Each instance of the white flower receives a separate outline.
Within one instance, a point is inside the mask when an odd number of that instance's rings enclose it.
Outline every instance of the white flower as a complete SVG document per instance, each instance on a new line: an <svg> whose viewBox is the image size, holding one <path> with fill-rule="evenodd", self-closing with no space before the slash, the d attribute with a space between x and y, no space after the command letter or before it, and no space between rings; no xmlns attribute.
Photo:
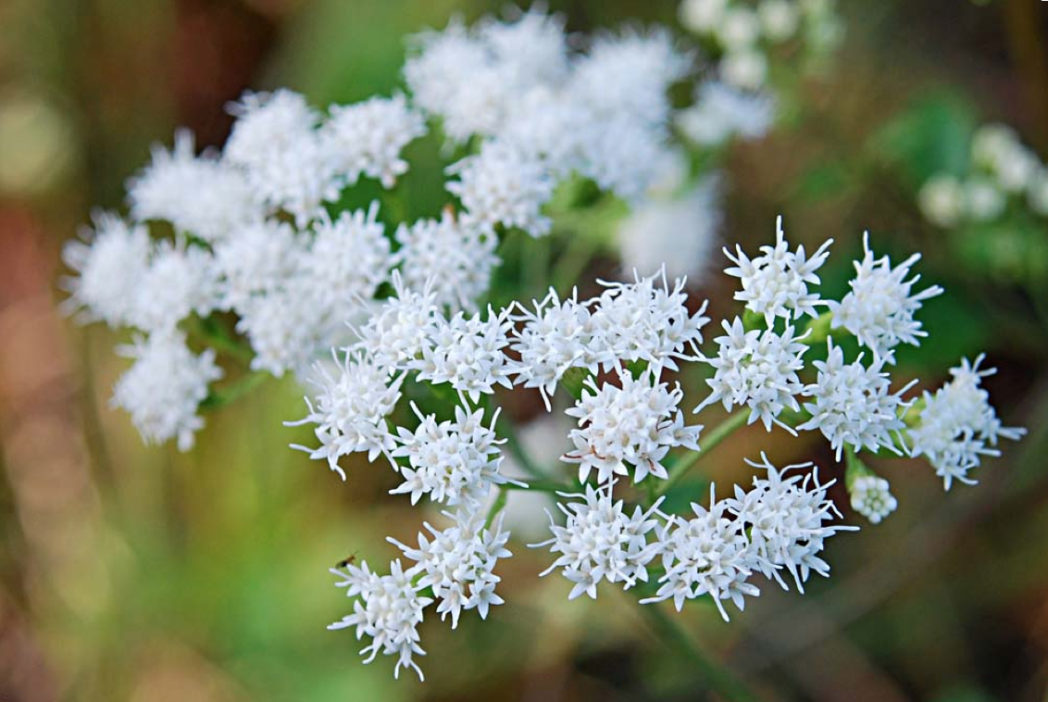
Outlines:
<svg viewBox="0 0 1048 702"><path fill-rule="evenodd" d="M774 121L776 106L774 96L765 92L743 91L719 81L705 81L697 88L695 104L679 113L676 119L677 126L687 138L702 146L716 146L736 136L743 139L759 139L766 134Z"/></svg>
<svg viewBox="0 0 1048 702"><path fill-rule="evenodd" d="M301 95L287 90L279 90L273 93L247 93L229 109L237 118L223 152L224 159L241 170L258 202L270 209L282 209L292 214L300 226L320 214L322 202L337 200L340 190L340 180L335 156L321 138L316 128L320 118Z"/></svg>
<svg viewBox="0 0 1048 702"><path fill-rule="evenodd" d="M150 331L171 329L194 312L203 317L218 305L220 293L217 271L212 254L197 246L176 247L163 240L153 253L149 267L140 280L132 310L129 317L130 323L142 330Z"/></svg>
<svg viewBox="0 0 1048 702"><path fill-rule="evenodd" d="M284 423L290 427L309 423L317 425L314 432L321 445L314 449L295 445L291 447L310 453L313 460L326 459L330 468L345 480L345 474L338 465L339 457L355 452L367 452L369 461L373 461L382 452L393 462L390 454L396 444L386 425L386 418L394 409L400 397L403 375L390 379L385 368L378 366L367 357L358 353L345 352L342 362L337 360L334 370L318 363L315 367L314 377L308 379L317 389L314 400L306 399L309 414L302 420Z"/></svg>
<svg viewBox="0 0 1048 702"><path fill-rule="evenodd" d="M1027 191L1027 197L1030 208L1035 212L1043 216L1048 216L1048 169L1043 168L1031 178Z"/></svg>
<svg viewBox="0 0 1048 702"><path fill-rule="evenodd" d="M520 357L520 361L511 363L511 370L516 375L515 383L526 388L538 388L546 405L550 410L550 399L563 375L572 367L581 367L596 371L598 344L588 307L577 300L577 291L573 291L572 297L561 302L553 288L541 301L533 301L534 313L518 303L519 314L511 318L516 322L523 322L522 327L513 334L511 348Z"/></svg>
<svg viewBox="0 0 1048 702"><path fill-rule="evenodd" d="M203 419L197 415L198 405L208 396L208 384L222 376L222 371L214 363L215 353L209 349L196 356L186 347L184 335L176 331L152 333L147 339L138 339L133 345L122 347L122 354L134 359L134 365L116 382L111 405L125 409L146 442L161 442L176 438L179 451L188 451L194 445L194 433L204 425Z"/></svg>
<svg viewBox="0 0 1048 702"><path fill-rule="evenodd" d="M761 25L757 15L754 11L745 6L737 5L727 10L714 30L714 34L721 45L727 52L738 51L749 49L760 37Z"/></svg>
<svg viewBox="0 0 1048 702"><path fill-rule="evenodd" d="M603 580L612 583L622 583L624 591L639 582L648 582L647 564L658 554L658 543L648 543L648 535L660 524L655 517L661 499L646 512L638 505L631 516L627 513L623 500L613 501L612 493L613 482L596 488L587 484L584 494L564 494L563 497L583 500L556 504L566 518L564 526L557 526L550 515L550 527L553 537L530 547L550 547L550 552L561 554L540 576L544 576L559 568L563 576L574 584L568 599L572 600L584 594L596 600L598 584Z"/></svg>
<svg viewBox="0 0 1048 702"><path fill-rule="evenodd" d="M518 227L534 237L546 235L552 226L549 218L541 214L541 208L551 197L554 184L549 173L537 156L530 155L508 142L493 141L485 143L477 154L468 157L448 167L447 172L458 177L457 181L447 182L447 190L459 198L466 212L462 218L463 224L475 226L490 234L498 224L505 228Z"/></svg>
<svg viewBox="0 0 1048 702"><path fill-rule="evenodd" d="M506 483L507 479L499 474L499 466L502 460L498 446L505 441L497 439L494 428L498 413L494 415L488 428L483 425L483 410L470 412L460 406L455 406L455 419L437 423L434 415L423 415L412 402L412 408L421 422L413 432L401 427L397 428L396 447L391 453L392 458L407 458L409 466L394 465L404 479L401 485L389 492L393 494L410 494L412 504L416 504L422 495L428 495L431 500L453 506L464 505L474 510L488 494L491 486Z"/></svg>
<svg viewBox="0 0 1048 702"><path fill-rule="evenodd" d="M252 369L266 371L280 378L285 372L302 373L323 352L331 348L330 329L325 310L318 305L309 303L309 290L305 287L301 278L293 278L284 285L265 294L253 297L237 307L239 318L235 329L246 336L255 354L250 363Z"/></svg>
<svg viewBox="0 0 1048 702"><path fill-rule="evenodd" d="M240 311L254 298L276 292L298 274L307 246L300 235L288 223L266 220L239 229L214 245L215 265L219 275L220 300L223 307Z"/></svg>
<svg viewBox="0 0 1048 702"><path fill-rule="evenodd" d="M710 485L710 505L708 509L693 502L691 506L696 517L689 519L673 516L659 534L659 548L665 573L658 580L660 586L655 596L642 600L641 604L660 601L672 598L676 609L680 612L686 600L709 594L725 621L729 619L721 601L730 599L740 611L745 608L744 596L759 596L759 589L747 580L758 565L744 531L738 522L730 519L727 509L728 501L715 501L714 484Z"/></svg>
<svg viewBox="0 0 1048 702"><path fill-rule="evenodd" d="M966 213L969 217L977 221L989 221L995 219L1003 213L1008 203L1005 196L996 183L987 178L978 176L969 179L963 186L964 190Z"/></svg>
<svg viewBox="0 0 1048 702"><path fill-rule="evenodd" d="M228 164L206 154L200 157L194 155L194 136L189 130L180 130L175 133L174 148L169 152L158 145L152 148L152 163L128 182L128 198L132 216L138 220L164 220L170 222L177 232L191 234L210 241L220 240L240 227L260 219L262 214L245 177Z"/></svg>
<svg viewBox="0 0 1048 702"><path fill-rule="evenodd" d="M491 529L485 528L482 514L461 511L448 516L454 518L454 525L440 531L427 523L423 524L431 535L431 540L423 533L418 533L418 548L412 548L392 539L388 540L401 548L407 558L417 562L423 573L417 584L420 588L431 587L438 603L437 612L443 620L450 613L452 620L452 628L456 628L462 611L476 609L481 618L485 620L490 606L503 604L504 600L494 591L501 578L492 572L499 559L513 555L505 546L510 534L502 529L501 515Z"/></svg>
<svg viewBox="0 0 1048 702"><path fill-rule="evenodd" d="M385 188L392 188L397 178L407 172L408 164L401 156L401 152L408 143L426 133L424 118L409 108L403 95L397 94L390 98L374 97L356 104L330 107L330 119L322 127L321 138L336 160L338 169L349 184L355 184L362 174L379 180Z"/></svg>
<svg viewBox="0 0 1048 702"><path fill-rule="evenodd" d="M829 566L819 555L823 549L825 539L840 531L857 529L849 526L824 526L824 522L840 516L832 501L826 498L826 490L834 481L820 485L814 477L814 466L810 463L787 466L779 472L762 452L760 463L747 461L752 467L767 469L767 477L753 479L753 488L747 492L736 486L734 499L728 501L729 511L735 515L738 528L748 530L755 566L766 576L774 579L785 589L789 588L779 573L779 568L786 568L800 592L812 571L823 576L828 576ZM794 469L813 468L809 473L784 478L784 472Z"/></svg>
<svg viewBox="0 0 1048 702"><path fill-rule="evenodd" d="M440 219L421 219L410 226L402 224L398 228L394 237L401 246L394 259L400 264L404 284L411 290L422 290L429 284L438 305L470 310L476 308L477 301L488 291L492 272L501 261L495 254L498 238L491 233L458 221L450 209L445 209Z"/></svg>
<svg viewBox="0 0 1048 702"><path fill-rule="evenodd" d="M804 394L815 401L804 403L804 407L811 415L811 419L796 428L800 430L818 430L828 439L839 461L845 446L851 446L856 452L864 448L873 451L883 448L899 453L894 439L905 426L901 416L911 403L902 401L900 395L913 385L914 381L894 393L890 392L890 376L883 371L884 358L875 360L868 367L862 364L862 353L854 363L845 364L843 350L828 339L828 357L826 361L815 361L813 365L818 369L817 381L805 388Z"/></svg>
<svg viewBox="0 0 1048 702"><path fill-rule="evenodd" d="M718 26L728 5L728 0L683 0L679 7L679 17L682 25L689 30L701 34L710 33Z"/></svg>
<svg viewBox="0 0 1048 702"><path fill-rule="evenodd" d="M398 369L407 370L431 343L431 332L438 314L435 296L429 285L419 291L409 290L403 282L397 270L390 277L396 296L387 298L356 334L360 338L359 347L366 350L377 365L387 368L391 373Z"/></svg>
<svg viewBox="0 0 1048 702"><path fill-rule="evenodd" d="M924 184L918 194L918 204L925 217L935 225L945 228L954 227L965 215L966 202L964 189L959 181L951 175L940 175L931 179Z"/></svg>
<svg viewBox="0 0 1048 702"><path fill-rule="evenodd" d="M581 168L585 138L593 130L597 128L592 113L587 106L566 90L555 90L545 86L537 86L526 93L517 101L499 130L499 139L509 142L526 152L540 156L551 174L559 178Z"/></svg>
<svg viewBox="0 0 1048 702"><path fill-rule="evenodd" d="M418 378L434 384L449 383L459 393L464 404L466 395L475 404L479 402L480 394L492 394L496 385L512 388L511 371L504 350L509 343L507 332L512 324L508 319L508 310L497 314L489 307L487 320L482 320L479 313L467 318L461 311L449 321L437 317L431 332L431 344L423 348L421 358L407 365L418 371Z"/></svg>
<svg viewBox="0 0 1048 702"><path fill-rule="evenodd" d="M761 0L757 8L757 12L763 33L768 39L778 42L785 41L796 33L800 20L800 15L796 4L790 0Z"/></svg>
<svg viewBox="0 0 1048 702"><path fill-rule="evenodd" d="M942 293L943 289L936 285L915 293L911 291L921 276L916 275L907 280L911 268L921 257L917 253L893 268L887 255L876 260L869 246L868 233L864 235L864 258L854 263L856 274L850 284L851 291L839 302L827 301L832 315L831 328L844 328L871 350L877 358L884 357L886 363L894 363L893 349L900 343L919 345L919 339L927 334L913 317L925 300Z"/></svg>
<svg viewBox="0 0 1048 702"><path fill-rule="evenodd" d="M477 24L477 37L484 43L504 80L518 89L518 94L522 89L539 85L555 85L564 80L569 68L565 39L563 18L557 15L548 15L534 7L525 12L521 12L510 21L497 21L489 17Z"/></svg>
<svg viewBox="0 0 1048 702"><path fill-rule="evenodd" d="M925 455L943 481L946 490L950 489L953 479L969 485L976 482L967 476L970 470L980 465L983 456L997 456L1001 453L996 447L999 437L1017 441L1025 432L1025 428L1003 427L990 403L987 391L981 387L982 379L995 373L995 369L979 369L984 357L980 355L973 364L963 359L960 366L951 369L952 379L933 395L926 391L923 396L924 407L921 412L918 425L909 430L911 445L910 455L914 457Z"/></svg>
<svg viewBox="0 0 1048 702"><path fill-rule="evenodd" d="M390 574L381 576L371 571L365 561L359 566L348 564L344 571L334 569L330 571L343 579L335 585L346 588L348 597L355 597L353 613L327 627L332 630L355 627L357 640L367 636L373 640L359 652L367 657L364 663L370 663L378 654L398 656L393 675L398 676L401 667L412 667L422 681L425 677L413 659L413 655L426 655L419 643L418 625L422 622L424 609L434 600L419 593L424 588L413 580L421 572L417 566L404 571L399 560L390 563Z"/></svg>
<svg viewBox="0 0 1048 702"><path fill-rule="evenodd" d="M591 302L593 309L590 321L593 332L593 349L599 362L607 369L621 366L621 362L645 361L656 371L664 368L678 370L676 360L695 360L702 340L701 328L710 320L704 314L706 302L693 314L688 311L683 279L676 279L672 288L668 284L665 273L661 270L650 276L641 278L635 271L633 283L599 281L606 289L600 296Z"/></svg>
<svg viewBox="0 0 1048 702"><path fill-rule="evenodd" d="M873 475L863 475L855 478L849 489L850 495L850 504L854 510L865 517L873 524L878 524L897 508L897 500L889 491L890 485L886 479Z"/></svg>
<svg viewBox="0 0 1048 702"><path fill-rule="evenodd" d="M693 283L701 279L709 263L715 239L723 218L719 201L719 177L707 176L678 198L671 200L653 199L638 205L618 227L617 233L622 261L626 268L645 271L663 269L671 278L689 277Z"/></svg>
<svg viewBox="0 0 1048 702"><path fill-rule="evenodd" d="M692 69L692 55L678 49L670 33L663 29L653 29L646 32L626 31L618 35L606 35L595 38L588 55L578 58L568 89L584 104L588 105L601 121L613 117L635 120L648 125L664 125L671 109L667 93L668 87L687 76Z"/></svg>
<svg viewBox="0 0 1048 702"><path fill-rule="evenodd" d="M1040 166L1037 157L1023 146L1012 128L999 124L988 124L980 127L973 137L971 147L973 162L992 173L996 178L997 184L1005 191L1011 193L1021 192L1026 188Z"/></svg>
<svg viewBox="0 0 1048 702"><path fill-rule="evenodd" d="M819 295L808 291L808 284L819 284L820 280L816 273L828 256L828 249L834 240L826 240L809 259L802 244L792 253L785 239L780 215L776 222L776 242L774 246L765 245L760 248L762 254L750 260L737 244L735 257L725 248L724 253L734 265L725 269L725 273L739 278L742 290L735 292L735 299L744 302L747 308L756 314L763 315L769 328L773 326L776 317L781 317L788 322L795 320L806 314L813 317L818 316L817 306L824 304Z"/></svg>
<svg viewBox="0 0 1048 702"><path fill-rule="evenodd" d="M78 275L65 278L62 285L71 293L62 306L67 313L80 312L83 321L98 319L113 327L128 324L135 310L139 288L148 268L151 245L147 230L142 225L130 225L112 213L98 212L93 215L94 229L82 231L84 241L74 240L67 243L63 250L63 260Z"/></svg>
<svg viewBox="0 0 1048 702"><path fill-rule="evenodd" d="M671 390L666 383L658 383L649 370L635 380L628 371L619 371L619 387L609 382L598 387L592 376L587 379L581 398L566 414L577 419L579 427L572 430L570 436L575 448L561 457L566 463L579 463L579 482L585 482L591 470L596 470L598 483L608 483L616 475L628 475L627 464L633 467L633 481L638 483L649 474L659 478L668 478L667 472L660 462L671 448L680 446L699 451L698 439L703 425L685 426L682 412L678 406L684 394L677 383Z"/></svg>
<svg viewBox="0 0 1048 702"><path fill-rule="evenodd" d="M721 60L720 67L720 77L725 82L743 89L754 90L761 88L764 84L767 76L768 67L767 60L764 54L756 50L750 49L741 49L728 52Z"/></svg>
<svg viewBox="0 0 1048 702"><path fill-rule="evenodd" d="M717 355L702 360L715 369L714 377L706 380L712 393L695 409L696 413L708 405L721 401L727 411L734 406L748 405L750 409L748 424L760 419L769 431L773 422L794 433L793 429L777 419L783 409L800 410L796 397L804 388L797 374L803 367L803 355L808 348L794 336L794 327L788 326L781 335L770 329L745 331L741 319L736 317L730 325L725 319L722 324L726 334L714 340L719 346Z"/></svg>
<svg viewBox="0 0 1048 702"><path fill-rule="evenodd" d="M637 119L626 116L610 116L599 122L599 126L584 131L581 144L582 152L581 173L594 180L602 189L610 191L630 203L636 203L660 185L667 172L673 172L679 162L679 152L667 144L665 130L655 129Z"/></svg>

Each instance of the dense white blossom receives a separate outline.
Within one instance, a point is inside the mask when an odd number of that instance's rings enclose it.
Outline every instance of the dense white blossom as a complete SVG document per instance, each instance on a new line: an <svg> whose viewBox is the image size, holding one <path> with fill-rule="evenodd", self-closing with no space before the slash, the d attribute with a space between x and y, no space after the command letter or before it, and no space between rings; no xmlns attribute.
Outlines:
<svg viewBox="0 0 1048 702"><path fill-rule="evenodd" d="M423 348L421 358L407 365L418 372L418 378L434 384L449 383L460 395L464 404L467 396L475 404L479 402L481 394L492 394L496 385L512 388L511 369L504 351L509 343L507 332L511 325L507 310L497 314L489 307L486 321L478 313L467 318L463 312L456 313L450 320L436 319L431 331L430 344Z"/></svg>
<svg viewBox="0 0 1048 702"><path fill-rule="evenodd" d="M326 311L318 305L309 304L309 291L302 278L293 278L284 285L263 295L254 297L237 308L239 318L235 329L247 338L254 355L250 363L252 369L265 371L277 377L287 372L298 374L308 369L313 362L333 346Z"/></svg>
<svg viewBox="0 0 1048 702"><path fill-rule="evenodd" d="M613 482L600 486L586 485L584 494L565 494L561 496L573 500L566 504L558 502L557 507L565 516L564 526L558 526L550 514L551 538L531 547L549 547L551 552L561 555L540 575L546 575L558 569L573 585L568 600L572 600L584 594L596 600L597 587L602 580L612 583L622 583L624 591L639 582L648 582L647 564L658 554L659 544L648 537L659 525L657 510L661 500L646 510L638 506L629 514L622 500L615 501L612 496Z"/></svg>
<svg viewBox="0 0 1048 702"><path fill-rule="evenodd" d="M179 322L195 312L203 318L219 304L220 291L217 273L212 255L203 248L192 246L174 246L163 240L154 250L148 268L139 280L128 322L142 330L152 331L173 329Z"/></svg>
<svg viewBox="0 0 1048 702"><path fill-rule="evenodd" d="M292 447L308 452L313 460L326 459L331 469L345 479L345 474L338 465L338 458L356 452L366 452L371 462L382 452L389 457L396 444L386 425L386 417L392 412L400 398L403 374L391 379L386 370L362 354L345 352L341 361L336 356L334 365L318 363L310 380L317 390L313 399L305 398L309 413L305 418L296 422L287 422L289 426L315 423L314 433L321 446L313 449L300 446Z"/></svg>
<svg viewBox="0 0 1048 702"><path fill-rule="evenodd" d="M813 363L818 372L817 381L804 389L804 394L815 401L804 403L804 408L812 417L798 426L798 430L818 430L828 439L839 461L846 445L857 451L864 449L874 451L883 448L899 453L895 439L905 426L901 416L911 403L902 401L900 397L915 381L893 393L889 375L883 371L884 359L873 360L868 367L862 363L862 353L853 363L845 363L842 349L828 339L828 360Z"/></svg>
<svg viewBox="0 0 1048 702"><path fill-rule="evenodd" d="M408 164L400 155L407 143L425 134L425 124L421 115L409 108L403 94L390 98L374 97L359 103L343 106L332 106L329 119L322 128L321 139L324 147L330 151L342 178L352 186L363 175L379 180L384 187L392 188L398 177L407 172Z"/></svg>
<svg viewBox="0 0 1048 702"><path fill-rule="evenodd" d="M659 588L654 596L640 601L646 603L671 599L679 612L687 600L710 595L725 621L729 618L723 606L722 600L731 600L741 612L745 607L744 596L759 596L759 588L747 581L759 563L739 522L730 518L727 501L715 500L715 487L710 485L710 504L708 508L692 502L694 517L690 519L673 515L662 529L659 538L659 548L664 574L658 578Z"/></svg>
<svg viewBox="0 0 1048 702"><path fill-rule="evenodd" d="M435 415L423 415L413 403L412 408L419 420L419 425L413 430L397 427L396 447L390 455L394 458L407 458L408 465L393 464L403 477L402 484L389 492L393 494L410 494L412 504L416 504L422 495L428 495L431 500L453 506L463 505L473 509L486 497L492 486L508 482L499 472L501 457L498 446L504 441L497 438L494 430L497 414L493 417L489 427L483 424L483 410L471 412L460 406L455 406L455 419L438 422Z"/></svg>
<svg viewBox="0 0 1048 702"><path fill-rule="evenodd" d="M428 284L438 305L470 310L475 309L477 302L489 290L492 272L501 261L494 253L499 240L493 233L457 220L452 211L446 208L440 219L421 219L410 225L399 225L395 237L400 247L395 256L404 284L411 290L423 290Z"/></svg>
<svg viewBox="0 0 1048 702"><path fill-rule="evenodd" d="M828 250L833 240L829 238L808 258L802 244L792 253L785 239L780 215L776 223L776 244L760 246L761 255L750 259L737 244L734 257L726 247L724 253L734 265L725 269L725 273L740 279L741 290L735 292L735 299L744 302L748 310L765 317L768 326L772 327L776 318L781 317L788 322L798 319L804 315L818 317L818 306L824 304L819 295L808 290L808 284L818 285L820 280L816 273L828 256Z"/></svg>
<svg viewBox="0 0 1048 702"><path fill-rule="evenodd" d="M118 379L113 392L112 405L126 410L142 437L149 442L163 442L175 438L179 450L186 451L194 445L194 433L205 424L197 414L198 406L207 397L209 383L221 377L222 371L215 363L215 353L210 348L195 356L186 345L184 335L176 331L167 330L155 333L121 349L122 353L134 360L132 367Z"/></svg>
<svg viewBox="0 0 1048 702"><path fill-rule="evenodd" d="M128 199L132 216L138 221L161 220L170 222L176 231L190 234L209 241L220 240L244 225L260 220L262 214L246 178L234 168L210 154L196 156L194 152L194 137L189 130L178 130L175 135L174 146L170 152L160 146L153 146L151 163L128 182Z"/></svg>
<svg viewBox="0 0 1048 702"><path fill-rule="evenodd" d="M668 145L666 132L652 128L634 118L611 116L600 123L599 127L585 132L582 142L582 157L581 172L591 178L603 189L611 191L629 203L636 203L658 186L668 173L676 171L679 161L679 153Z"/></svg>
<svg viewBox="0 0 1048 702"><path fill-rule="evenodd" d="M379 653L398 657L393 673L397 678L401 667L412 667L422 680L424 675L412 656L426 654L419 644L418 625L422 622L425 608L434 600L419 593L424 588L415 580L420 571L418 566L405 570L398 559L390 563L390 575L380 575L370 570L365 561L359 565L347 564L344 571L332 568L331 572L342 579L335 586L346 588L347 597L355 598L351 614L327 627L332 630L354 628L358 640L366 636L372 641L359 652L366 657L365 663L372 662Z"/></svg>
<svg viewBox="0 0 1048 702"><path fill-rule="evenodd" d="M923 185L918 195L918 204L925 217L935 225L947 228L955 226L964 216L966 204L964 188L957 178L951 175L944 174L932 178Z"/></svg>
<svg viewBox="0 0 1048 702"><path fill-rule="evenodd" d="M577 96L566 90L537 85L523 95L505 120L499 131L499 138L526 152L538 155L552 174L557 177L563 177L583 168L585 147L590 136L598 127L592 112Z"/></svg>
<svg viewBox="0 0 1048 702"><path fill-rule="evenodd" d="M745 405L750 408L749 423L761 420L769 431L774 422L792 432L792 428L777 419L783 409L800 410L796 396L805 388L797 373L804 367L803 356L807 348L795 335L793 326L787 326L781 335L771 329L746 331L740 318L736 317L732 322L721 321L726 334L715 339L718 346L718 354L703 359L715 370L714 376L706 381L712 391L695 411L720 401L726 410Z"/></svg>
<svg viewBox="0 0 1048 702"><path fill-rule="evenodd" d="M832 314L831 328L843 328L852 334L879 358L883 357L889 363L894 363L893 349L900 343L919 345L919 339L927 335L914 316L924 301L943 292L941 287L934 285L917 292L911 290L921 277L917 274L907 280L911 268L921 257L916 253L893 268L887 255L877 260L870 248L868 234L864 236L864 258L854 263L856 274L849 284L851 290L839 301L826 302Z"/></svg>
<svg viewBox="0 0 1048 702"><path fill-rule="evenodd" d="M719 81L705 81L697 87L695 104L679 113L676 118L676 124L685 137L702 146L717 146L734 137L745 139L759 139L767 133L774 121L776 105L773 95L761 92L743 91Z"/></svg>
<svg viewBox="0 0 1048 702"><path fill-rule="evenodd" d="M960 365L950 370L952 379L933 394L926 391L923 396L923 406L917 425L911 428L908 434L911 445L910 456L925 456L943 480L945 489L949 489L954 480L973 485L976 481L968 476L970 470L980 465L984 456L997 456L1001 453L996 447L1000 438L1019 440L1026 429L1003 426L989 400L987 391L982 387L982 379L995 373L995 369L980 369L983 358L980 354L973 364L964 358Z"/></svg>
<svg viewBox="0 0 1048 702"><path fill-rule="evenodd" d="M418 291L408 289L397 271L393 271L392 280L395 295L385 300L358 331L360 347L367 350L377 365L387 368L391 373L397 369L407 369L431 345L431 334L438 312L435 295L429 285Z"/></svg>
<svg viewBox="0 0 1048 702"><path fill-rule="evenodd" d="M221 307L240 310L246 307L253 298L270 294L280 290L298 274L306 247L301 234L297 233L289 224L277 221L266 220L239 229L232 235L215 244L214 249L215 264L219 278L219 294Z"/></svg>
<svg viewBox="0 0 1048 702"><path fill-rule="evenodd" d="M643 271L651 271L663 268L668 276L675 278L688 277L693 283L701 280L708 267L716 238L723 218L719 200L719 177L708 176L678 198L667 200L659 198L649 200L638 205L618 227L617 234L622 261L627 268Z"/></svg>
<svg viewBox="0 0 1048 702"><path fill-rule="evenodd" d="M874 475L863 475L855 478L849 487L851 508L865 517L873 524L878 524L897 508L897 499L891 494L889 482L885 479Z"/></svg>
<svg viewBox="0 0 1048 702"><path fill-rule="evenodd" d="M639 482L649 475L660 478L669 477L661 462L671 448L680 446L699 451L698 439L703 425L685 426L683 413L678 407L684 393L677 384L671 390L668 384L656 382L651 372L646 372L635 380L627 370L618 373L620 387L608 382L598 387L592 376L587 379L580 400L565 414L577 418L579 427L569 433L575 448L561 459L567 462L579 464L579 482L585 482L591 470L596 471L598 483L612 481L615 475L628 475L628 467L633 467L633 481Z"/></svg>
<svg viewBox="0 0 1048 702"><path fill-rule="evenodd" d="M63 279L63 285L71 293L63 307L68 312L79 312L84 320L101 320L112 326L129 324L134 313L140 285L148 269L151 246L148 232L144 226L128 223L112 213L100 212L94 214L94 228L82 231L83 240L71 240L63 248L63 260L77 275Z"/></svg>
<svg viewBox="0 0 1048 702"><path fill-rule="evenodd" d="M443 619L450 614L452 621L452 628L456 628L461 612L476 609L482 619L486 618L490 606L503 604L504 600L494 591L501 578L493 573L498 560L513 555L505 547L510 534L502 529L501 515L490 528L485 528L482 514L461 511L451 516L455 524L439 531L428 523L423 524L431 536L419 532L417 549L407 546L392 539L388 539L402 549L406 558L417 562L423 574L416 584L420 587L431 587L437 603L437 612Z"/></svg>
<svg viewBox="0 0 1048 702"><path fill-rule="evenodd" d="M826 539L839 531L852 530L857 527L823 525L828 521L841 516L831 500L826 497L826 490L833 482L819 484L814 475L814 466L810 463L787 466L780 471L761 453L761 462L747 461L750 465L767 471L765 477L754 477L752 488L747 492L736 485L733 499L728 501L728 510L734 514L739 528L748 530L754 567L778 582L785 589L789 588L779 572L783 568L791 575L798 590L803 593L803 586L811 572L828 577L829 566L820 556ZM806 471L787 477L783 474L793 469Z"/></svg>

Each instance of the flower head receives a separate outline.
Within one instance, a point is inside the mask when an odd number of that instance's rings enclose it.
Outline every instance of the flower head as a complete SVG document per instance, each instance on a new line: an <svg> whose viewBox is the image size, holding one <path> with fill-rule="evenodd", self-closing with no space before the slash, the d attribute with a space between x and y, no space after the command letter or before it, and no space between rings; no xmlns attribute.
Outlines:
<svg viewBox="0 0 1048 702"><path fill-rule="evenodd" d="M865 517L873 524L877 524L895 510L898 504L896 499L889 490L890 486L886 479L873 475L864 475L855 478L849 488L851 507L857 512Z"/></svg>

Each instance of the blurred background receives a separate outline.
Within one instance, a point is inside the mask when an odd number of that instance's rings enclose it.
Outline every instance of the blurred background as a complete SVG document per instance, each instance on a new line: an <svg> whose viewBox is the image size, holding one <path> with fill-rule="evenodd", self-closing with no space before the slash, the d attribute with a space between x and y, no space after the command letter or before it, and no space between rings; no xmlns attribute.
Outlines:
<svg viewBox="0 0 1048 702"><path fill-rule="evenodd" d="M379 562L393 555L383 536L410 541L419 527L418 512L388 495L390 471L354 465L347 484L286 444L309 441L308 429L281 426L305 412L293 381L271 381L240 402L211 413L192 453L144 446L125 415L107 407L113 381L126 366L112 348L126 339L100 326L78 327L58 313L61 246L87 221L92 207L121 207L124 180L147 161L150 143L169 142L177 124L192 128L203 145L221 146L231 122L223 106L247 88L291 87L319 106L388 93L398 84L406 34L502 9L503 3L421 0L5 0L0 6L0 700L382 700L418 699L625 700L706 698L701 676L681 653L654 634L622 594L604 589L598 602L565 600L569 588L559 577L537 579L549 556L513 543L515 557L500 567L506 601L483 623L468 615L455 633L435 619L423 625L427 681L393 680L386 659L362 666L352 634L324 630L350 608L326 570L352 553ZM728 625L706 605L689 606L679 619L704 649L770 699L979 701L1044 699L1048 676L1048 233L1041 224L999 231L971 246L955 246L920 217L915 193L924 180L966 154L973 126L992 119L1012 124L1043 160L1048 158L1048 3L1034 0L841 0L846 38L826 71L797 83L786 120L770 137L733 148L727 161L725 219L719 237L750 250L772 238L774 215L784 214L791 238L815 244L832 235L838 242L824 281L831 290L843 289L864 228L872 230L881 251L923 251L922 280L944 285L949 293L928 303L922 318L935 341L900 357L900 373L934 387L960 357L984 351L1000 372L986 383L1005 424L1028 426L1027 438L978 470L979 486L943 492L940 482L922 461L877 462L876 468L892 481L900 509L881 525L836 538L827 548L834 575L800 596L768 588ZM712 468L718 481L750 481L741 459L767 446L775 460L815 460L836 470L826 447L760 431L739 434L718 449ZM578 32L634 20L676 22L676 3L657 0L578 0L548 3ZM714 297L714 318L729 309L730 283L710 273L697 293ZM519 504L521 540L536 540L546 517ZM527 436L545 445L550 427L535 426ZM584 279L614 265L598 255Z"/></svg>

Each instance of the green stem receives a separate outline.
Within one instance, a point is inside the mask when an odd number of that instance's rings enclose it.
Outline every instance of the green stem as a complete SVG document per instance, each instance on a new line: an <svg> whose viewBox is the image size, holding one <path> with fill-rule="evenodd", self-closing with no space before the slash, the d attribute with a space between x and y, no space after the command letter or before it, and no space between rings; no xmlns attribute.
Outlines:
<svg viewBox="0 0 1048 702"><path fill-rule="evenodd" d="M531 458L521 442L513 424L500 416L496 426L498 433L506 439L506 447L511 455L525 472L536 478L543 479L546 475Z"/></svg>
<svg viewBox="0 0 1048 702"><path fill-rule="evenodd" d="M494 520L506 505L508 495L507 490L504 488L499 490L498 496L496 498L489 511L485 521L485 528L490 528Z"/></svg>
<svg viewBox="0 0 1048 702"><path fill-rule="evenodd" d="M230 403L251 391L269 377L267 373L259 371L248 374L238 380L210 393L200 404L201 410L213 410Z"/></svg>
<svg viewBox="0 0 1048 702"><path fill-rule="evenodd" d="M715 662L693 642L686 632L658 606L653 603L639 606L654 629L670 649L683 653L699 672L708 688L725 699L740 702L755 701L759 699L746 685L725 667Z"/></svg>
<svg viewBox="0 0 1048 702"><path fill-rule="evenodd" d="M727 418L707 435L703 443L701 452L695 451L690 452L674 463L669 470L668 478L655 489L654 494L656 498L660 497L670 490L698 460L735 431L745 424L748 416L748 410L743 409L738 411Z"/></svg>

